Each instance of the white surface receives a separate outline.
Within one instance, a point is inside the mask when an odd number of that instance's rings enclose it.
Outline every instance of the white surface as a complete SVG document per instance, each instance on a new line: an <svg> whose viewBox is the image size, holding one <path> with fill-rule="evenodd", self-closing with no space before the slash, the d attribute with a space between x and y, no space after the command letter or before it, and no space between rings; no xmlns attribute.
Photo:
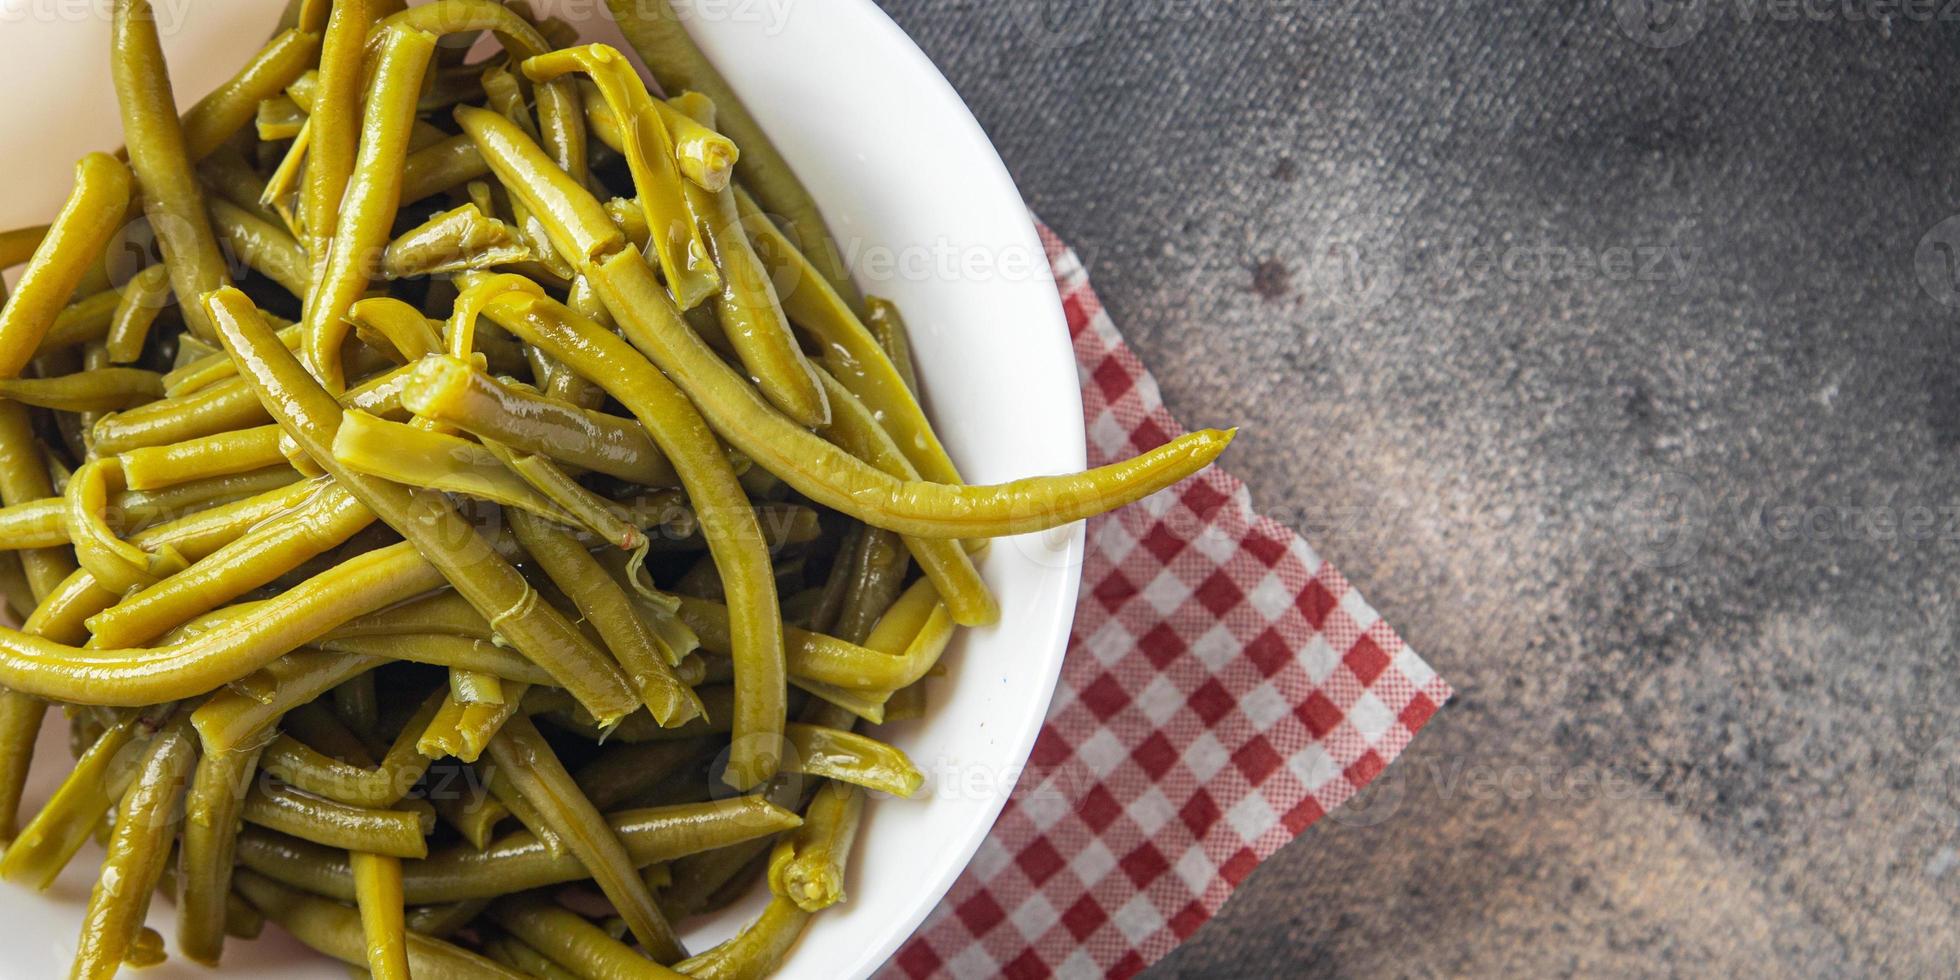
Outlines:
<svg viewBox="0 0 1960 980"><path fill-rule="evenodd" d="M932 416L966 478L983 483L1081 468L1085 458L1078 383L1061 311L1023 205L1007 173L964 105L919 50L868 0L715 2L692 16L690 25L817 196L866 288L897 301L909 321ZM981 565L1005 612L998 627L963 632L946 659L950 673L933 684L931 717L884 730L928 775L919 798L873 800L848 879L849 902L818 917L784 967L785 977L863 976L878 968L934 906L983 839L1027 757L1057 677L1076 598L1083 538L1077 529L995 543ZM0 0L0 85L16 95L0 106L0 161L10 186L0 200L0 225L45 222L65 195L74 157L120 144L106 68L107 0ZM231 73L266 34L280 4L211 0L157 0L180 101L186 104ZM90 847L46 897L0 885L0 976L64 975L99 852ZM228 944L225 972L268 977L344 978L344 969L311 956L270 928L265 939ZM68 765L64 724L51 717L27 806L36 807ZM592 40L611 32L601 0L545 0L536 9L591 24ZM754 909L753 901L686 932L696 951L732 932ZM145 977L212 976L175 958ZM171 937L169 903L156 902L151 922Z"/></svg>

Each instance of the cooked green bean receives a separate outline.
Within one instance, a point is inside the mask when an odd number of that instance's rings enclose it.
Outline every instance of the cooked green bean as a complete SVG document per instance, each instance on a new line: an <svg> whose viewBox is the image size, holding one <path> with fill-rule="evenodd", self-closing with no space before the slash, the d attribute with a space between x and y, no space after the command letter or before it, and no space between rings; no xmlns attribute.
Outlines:
<svg viewBox="0 0 1960 980"><path fill-rule="evenodd" d="M630 523L624 508L584 487L556 463L542 456L516 453L500 443L484 442L483 447L539 494L561 509L572 519L570 524L583 529L599 540L622 550L638 553L651 547L646 535Z"/></svg>
<svg viewBox="0 0 1960 980"><path fill-rule="evenodd" d="M489 911L490 917L499 925L577 975L590 978L679 978L683 975L645 958L581 916L543 897L532 895L515 895L495 902ZM667 958L668 963L681 957L675 955Z"/></svg>
<svg viewBox="0 0 1960 980"><path fill-rule="evenodd" d="M679 658L637 613L624 590L569 532L529 513L514 511L507 514L520 544L535 559L554 583L576 603L581 613L604 640L625 671L654 718L664 726L678 725L702 713L699 698L673 674L672 663Z"/></svg>
<svg viewBox="0 0 1960 980"><path fill-rule="evenodd" d="M195 175L184 129L178 115L158 34L155 16L148 0L117 0L114 10L111 68L130 159L130 168L141 186L143 210L156 236L177 297L195 297L229 283L225 262L208 219L202 187ZM213 336L205 312L193 302L181 305L186 324L195 335L208 339Z"/></svg>
<svg viewBox="0 0 1960 980"><path fill-rule="evenodd" d="M416 750L416 738L444 701L439 693L428 697L404 727L380 763L371 767L337 760L323 754L289 735L280 735L267 745L260 763L266 771L309 793L355 806L388 808L401 800L429 768L431 761Z"/></svg>
<svg viewBox="0 0 1960 980"><path fill-rule="evenodd" d="M240 813L244 821L329 846L411 858L423 858L428 854L421 817L413 811L355 806L308 795L288 787L260 782L253 785Z"/></svg>
<svg viewBox="0 0 1960 980"><path fill-rule="evenodd" d="M45 237L39 242L0 314L0 377L15 378L34 355L61 312L121 224L131 193L132 179L127 167L108 154L90 153L77 164L74 189Z"/></svg>
<svg viewBox="0 0 1960 980"><path fill-rule="evenodd" d="M138 448L121 454L125 484L132 490L153 490L198 479L244 473L285 462L278 450L279 428L274 424L201 437L174 444Z"/></svg>
<svg viewBox="0 0 1960 980"><path fill-rule="evenodd" d="M122 490L120 460L109 458L89 461L71 475L64 492L67 524L78 562L106 588L119 594L146 587L184 568L187 563L179 553L167 546L151 551L122 540L104 517L112 487Z"/></svg>
<svg viewBox="0 0 1960 980"><path fill-rule="evenodd" d="M582 72L590 77L622 126L621 131L637 138L625 140L625 153L647 226L653 230L652 247L677 307L689 310L712 294L720 283L720 273L702 238L701 217L688 202L671 131L637 73L619 51L600 43L554 51L527 59L522 65L525 74L536 82L570 81L570 73ZM574 261L596 257L590 253L563 253ZM511 180L499 172L508 187Z"/></svg>
<svg viewBox="0 0 1960 980"><path fill-rule="evenodd" d="M931 609L937 601L928 584L924 592L928 606L913 632L900 637L887 631L896 641L896 646L871 647L871 643L886 643L876 631L863 647L834 637L790 627L785 630L789 673L800 682L810 681L868 692L888 692L916 681L932 667L952 635L952 623L943 608ZM726 656L728 644L727 613L725 607L708 600L681 596L679 610L683 622L695 632L705 650Z"/></svg>
<svg viewBox="0 0 1960 980"><path fill-rule="evenodd" d="M382 271L388 279L413 278L521 262L533 257L531 250L518 240L512 229L501 221L485 215L471 203L435 215L417 227L401 234L388 244L383 256Z"/></svg>
<svg viewBox="0 0 1960 980"><path fill-rule="evenodd" d="M304 151L308 162L300 199L300 221L314 270L323 269L327 244L335 232L343 194L353 176L361 128L361 100L365 86L364 57L370 28L378 16L376 0L348 0L332 4L323 32L311 117L306 128Z"/></svg>
<svg viewBox="0 0 1960 980"><path fill-rule="evenodd" d="M266 424L271 418L249 385L238 377L229 377L201 388L184 397L166 399L124 411L104 415L92 426L95 450L103 455L118 454L133 449L185 441L193 438Z"/></svg>
<svg viewBox="0 0 1960 980"><path fill-rule="evenodd" d="M0 692L0 844L11 852L18 828L20 806L40 729L48 706L39 699L9 691Z"/></svg>
<svg viewBox="0 0 1960 980"><path fill-rule="evenodd" d="M198 391L220 381L236 378L236 366L220 347L208 353L183 362L164 375L168 397L177 398ZM300 342L301 328L293 323L279 327L277 337L290 350L296 349Z"/></svg>
<svg viewBox="0 0 1960 980"><path fill-rule="evenodd" d="M180 848L178 945L185 955L205 965L216 965L222 952L229 910L234 849L242 805L260 758L259 748L247 747L228 752L205 753L198 761L185 804L185 820Z"/></svg>
<svg viewBox="0 0 1960 980"><path fill-rule="evenodd" d="M862 302L815 201L731 87L689 37L668 0L606 0L621 31L666 92L675 93L697 91L712 99L719 110L717 127L742 149L735 167L736 176L764 202L772 213L782 215L796 230L832 289L855 305Z"/></svg>
<svg viewBox="0 0 1960 980"><path fill-rule="evenodd" d="M281 885L266 876L243 870L237 874L237 887L252 904L306 945L344 962L364 967L369 963L358 910L313 897ZM483 957L442 940L415 932L406 936L406 956L410 973L419 980L523 980L523 976Z"/></svg>
<svg viewBox="0 0 1960 980"><path fill-rule="evenodd" d="M488 165L468 135L457 135L410 153L403 164L401 199L404 204L412 203L487 176L489 172Z"/></svg>
<svg viewBox="0 0 1960 980"><path fill-rule="evenodd" d="M265 276L293 295L303 297L308 290L310 269L306 251L287 231L226 199L214 199L209 202L210 215L215 231L236 256L250 269Z"/></svg>
<svg viewBox="0 0 1960 980"><path fill-rule="evenodd" d="M404 406L417 415L457 426L487 440L493 440L525 452L544 455L579 467L651 487L673 486L678 477L643 426L633 420L584 409L517 386L503 384L455 358L427 358L415 365L413 380L404 393Z"/></svg>
<svg viewBox="0 0 1960 980"><path fill-rule="evenodd" d="M331 443L343 412L328 392L313 381L277 340L247 298L234 290L217 292L207 299L222 339L266 405L316 460L368 507L426 554L429 561L517 648L549 671L607 723L630 712L638 703L623 675L558 613L541 603L519 574L491 550L445 500L349 470L334 458Z"/></svg>
<svg viewBox="0 0 1960 980"><path fill-rule="evenodd" d="M415 906L408 909L405 919L407 928L417 933L438 938L445 938L461 929L477 918L489 904L488 899L475 899L451 903Z"/></svg>
<svg viewBox="0 0 1960 980"><path fill-rule="evenodd" d="M408 936L404 920L404 905L402 897L402 867L400 858L361 851L350 851L350 859L356 886L356 902L366 947L366 960L373 980L409 980Z"/></svg>
<svg viewBox="0 0 1960 980"><path fill-rule="evenodd" d="M0 233L0 269L9 268L22 264L28 260L46 237L50 230L50 225L39 225L22 228L10 229Z"/></svg>
<svg viewBox="0 0 1960 980"><path fill-rule="evenodd" d="M521 713L512 717L488 746L499 771L509 779L567 845L628 924L635 936L657 960L670 961L686 954L637 873L632 858L619 836L585 797L536 727Z"/></svg>
<svg viewBox="0 0 1960 980"><path fill-rule="evenodd" d="M772 899L761 915L733 938L697 956L677 964L676 968L697 980L758 980L774 971L808 924L811 914L789 899L778 897Z"/></svg>
<svg viewBox="0 0 1960 980"><path fill-rule="evenodd" d="M680 741L614 745L577 771L575 779L581 790L597 809L607 811L649 790L701 752L700 743Z"/></svg>
<svg viewBox="0 0 1960 980"><path fill-rule="evenodd" d="M149 733L141 731L138 717L132 713L103 731L80 757L54 794L0 857L0 877L46 890L85 842L89 839L138 773L125 750Z"/></svg>
<svg viewBox="0 0 1960 980"><path fill-rule="evenodd" d="M641 420L678 473L703 520L703 529L728 591L738 692L734 722L735 746L726 778L739 788L753 787L775 771L780 761L779 735L786 702L781 620L766 544L721 448L687 398L647 362L626 348L624 357L610 356L604 339L619 340L562 306L525 293L502 293L484 309L491 319L597 382ZM470 291L498 289L510 280L492 279L470 287Z"/></svg>
<svg viewBox="0 0 1960 980"><path fill-rule="evenodd" d="M322 39L319 32L289 29L278 34L231 78L200 100L183 115L181 123L188 157L195 162L207 157L252 119L258 104L283 90L303 73L318 55Z"/></svg>
<svg viewBox="0 0 1960 980"><path fill-rule="evenodd" d="M747 238L732 190L725 187L717 193L690 182L686 189L691 208L703 218L702 227L723 281L713 299L721 329L758 389L784 413L803 426L820 428L830 423L831 410L820 382L792 332L769 275ZM689 116L706 125L713 124L715 106L696 92L673 101Z"/></svg>
<svg viewBox="0 0 1960 980"><path fill-rule="evenodd" d="M125 286L105 336L109 360L116 364L130 364L140 358L151 327L169 296L168 268L160 266L148 266L131 278Z"/></svg>
<svg viewBox="0 0 1960 980"><path fill-rule="evenodd" d="M680 170L690 181L711 191L719 192L729 186L740 151L733 141L663 101L655 101L655 107L670 130ZM596 85L582 78L578 86L589 132L614 153L625 154L625 139L616 116Z"/></svg>
<svg viewBox="0 0 1960 980"><path fill-rule="evenodd" d="M157 400L165 394L161 376L155 372L128 367L107 367L48 378L22 378L0 379L0 396L26 405L68 412L104 412L130 408Z"/></svg>
<svg viewBox="0 0 1960 980"><path fill-rule="evenodd" d="M308 120L307 113L289 96L277 95L259 103L255 119L255 131L260 141L267 143L296 138Z"/></svg>
<svg viewBox="0 0 1960 980"><path fill-rule="evenodd" d="M136 778L122 796L103 868L90 896L71 973L72 978L110 978L117 972L141 929L148 904L170 852L170 839L175 830L175 811L197 756L196 738L181 717L153 738L137 770Z"/></svg>
<svg viewBox="0 0 1960 980"><path fill-rule="evenodd" d="M847 782L908 798L923 784L923 776L901 752L886 743L847 731L798 723L786 725L786 734L793 749L790 759L800 772Z"/></svg>
<svg viewBox="0 0 1960 980"><path fill-rule="evenodd" d="M527 975L548 980L581 980L579 975L566 970L526 943L509 934L490 937L485 943L485 951L487 955Z"/></svg>
<svg viewBox="0 0 1960 980"><path fill-rule="evenodd" d="M90 342L105 340L123 296L120 290L111 289L89 294L61 308L33 353L38 357Z"/></svg>
<svg viewBox="0 0 1960 980"><path fill-rule="evenodd" d="M869 296L865 298L866 312L862 322L886 353L900 377L916 399L920 391L914 360L912 356L909 330L897 305L891 301L880 297Z"/></svg>
<svg viewBox="0 0 1960 980"><path fill-rule="evenodd" d="M928 579L937 587L959 625L988 626L999 619L999 608L960 542L911 536L903 542ZM833 423L825 430L825 436L847 452L899 480L918 480L920 475L867 406L826 372L819 371L833 406ZM902 564L871 552L872 547L890 549L890 533L875 529L865 534L851 589L840 617L840 633L848 639L858 639L884 610L905 575Z"/></svg>
<svg viewBox="0 0 1960 980"><path fill-rule="evenodd" d="M768 879L773 893L789 899L805 912L816 912L844 900L846 862L862 816L864 793L849 783L833 781L820 786L805 812L805 824L779 839L769 858Z"/></svg>
<svg viewBox="0 0 1960 980"><path fill-rule="evenodd" d="M222 146L198 164L198 174L210 192L209 202L222 200L269 224L280 226L281 219L278 213L260 201L268 182L266 177L258 172L235 147Z"/></svg>
<svg viewBox="0 0 1960 980"><path fill-rule="evenodd" d="M55 493L46 459L34 434L27 409L16 403L0 400L0 501L10 508L62 501ZM45 600L77 567L70 549L49 542L49 546L22 551L21 562L31 590L37 600Z"/></svg>
<svg viewBox="0 0 1960 980"><path fill-rule="evenodd" d="M525 684L551 684L551 675L516 652L499 646L489 640L442 633L400 633L364 636L343 636L337 631L317 642L322 649L467 670Z"/></svg>
<svg viewBox="0 0 1960 980"><path fill-rule="evenodd" d="M479 444L453 436L405 424L386 421L362 412L347 412L334 436L331 450L336 463L348 470L406 485L414 485L486 499L507 507L525 510L569 524L574 518L502 464L491 452Z"/></svg>

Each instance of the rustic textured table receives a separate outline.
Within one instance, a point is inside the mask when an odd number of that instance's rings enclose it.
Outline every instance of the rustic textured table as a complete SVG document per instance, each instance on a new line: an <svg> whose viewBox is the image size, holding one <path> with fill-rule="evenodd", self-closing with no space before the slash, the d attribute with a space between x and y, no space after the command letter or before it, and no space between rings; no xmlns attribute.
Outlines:
<svg viewBox="0 0 1960 980"><path fill-rule="evenodd" d="M1462 692L1359 805L1323 821L1256 873L1216 918L1152 976L1350 976L1638 972L1949 975L1960 952L1960 733L1952 655L1960 530L1960 264L1960 127L1955 126L1960 14L1935 2L1734 0L1545 4L1350 3L1219 0L880 0L964 94L1040 214L1083 252L1103 298L1187 422L1246 426L1228 461L1264 509L1299 526Z"/></svg>

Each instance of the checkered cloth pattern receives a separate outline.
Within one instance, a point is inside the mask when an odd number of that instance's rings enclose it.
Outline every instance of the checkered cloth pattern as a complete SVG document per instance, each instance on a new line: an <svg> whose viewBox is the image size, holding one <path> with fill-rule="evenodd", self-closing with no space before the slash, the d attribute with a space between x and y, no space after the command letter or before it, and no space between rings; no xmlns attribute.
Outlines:
<svg viewBox="0 0 1960 980"><path fill-rule="evenodd" d="M1234 888L1264 859L1374 779L1450 695L1450 687L1415 654L1343 578L1290 529L1255 513L1242 482L1214 467L1161 494L1090 523L1081 598L1059 686L1026 772L984 844L942 903L884 969L884 977L1129 977L1160 958L1216 913ZM1044 226L1041 230L1079 360L1090 463L1096 466L1155 447L1185 431L1163 407L1158 387L1102 308L1077 257Z"/></svg>

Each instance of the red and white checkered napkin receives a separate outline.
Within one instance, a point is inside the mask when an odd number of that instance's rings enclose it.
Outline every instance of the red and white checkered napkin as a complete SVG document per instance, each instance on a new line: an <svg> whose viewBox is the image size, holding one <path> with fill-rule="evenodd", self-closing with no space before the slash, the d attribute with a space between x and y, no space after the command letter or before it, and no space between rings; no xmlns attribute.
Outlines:
<svg viewBox="0 0 1960 980"><path fill-rule="evenodd" d="M1451 694L1449 686L1410 649L1331 565L1286 527L1254 513L1241 481L1214 467L1166 492L1089 524L1082 595L1058 689L1026 773L974 860L939 907L885 968L886 977L1130 976L1160 958L1207 920L1257 864L1377 776ZM1060 290L1079 365L1092 466L1152 448L1185 431L1163 407L1157 385L1105 314L1077 257L1043 226L1042 237Z"/></svg>

